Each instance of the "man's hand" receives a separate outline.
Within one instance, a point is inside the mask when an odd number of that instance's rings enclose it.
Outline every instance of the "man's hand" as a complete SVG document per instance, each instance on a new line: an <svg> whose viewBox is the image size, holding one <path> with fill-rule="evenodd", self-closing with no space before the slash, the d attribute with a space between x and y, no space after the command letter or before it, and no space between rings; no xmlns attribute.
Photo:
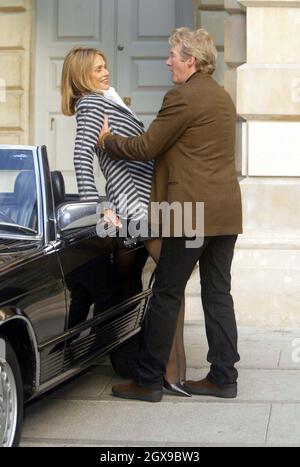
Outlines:
<svg viewBox="0 0 300 467"><path fill-rule="evenodd" d="M109 122L108 117L106 114L104 117L104 122L101 131L99 135L98 142L98 147L103 150L104 148L104 141L106 136L110 134L109 127Z"/></svg>

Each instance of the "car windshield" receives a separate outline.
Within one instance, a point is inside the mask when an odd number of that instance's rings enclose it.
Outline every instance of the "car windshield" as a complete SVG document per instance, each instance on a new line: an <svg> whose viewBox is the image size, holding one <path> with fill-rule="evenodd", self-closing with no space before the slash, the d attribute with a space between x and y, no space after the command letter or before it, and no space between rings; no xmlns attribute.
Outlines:
<svg viewBox="0 0 300 467"><path fill-rule="evenodd" d="M34 166L32 150L0 148L0 235L4 233L6 235L12 234L33 235L38 233L37 193Z"/></svg>

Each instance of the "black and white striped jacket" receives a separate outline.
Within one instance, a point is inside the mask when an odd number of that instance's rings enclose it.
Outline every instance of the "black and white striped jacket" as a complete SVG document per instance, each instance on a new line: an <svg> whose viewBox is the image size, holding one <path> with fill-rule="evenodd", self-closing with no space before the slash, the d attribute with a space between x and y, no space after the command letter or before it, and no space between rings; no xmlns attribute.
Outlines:
<svg viewBox="0 0 300 467"><path fill-rule="evenodd" d="M154 161L143 162L135 161L113 161L105 153L96 147L101 129L103 125L105 113L109 118L110 133L128 137L144 134L144 127L142 123L132 112L96 93L92 93L79 100L76 106L76 113L77 127L74 156L74 162L79 193L81 200L98 201L99 195L96 187L93 167L94 153L98 156L100 166L106 180L106 194L116 213L123 217L133 219L140 219L147 216L151 191Z"/></svg>

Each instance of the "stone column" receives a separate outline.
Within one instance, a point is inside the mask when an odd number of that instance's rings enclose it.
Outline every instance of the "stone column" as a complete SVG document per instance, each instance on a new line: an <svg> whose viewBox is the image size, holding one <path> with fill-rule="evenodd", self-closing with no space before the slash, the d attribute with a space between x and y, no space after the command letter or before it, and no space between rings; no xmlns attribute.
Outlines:
<svg viewBox="0 0 300 467"><path fill-rule="evenodd" d="M225 20L224 35L224 59L226 64L226 68L224 80L224 86L231 96L235 104L237 100L237 68L241 65L246 62L246 8L241 5L235 0L225 0L224 5L228 15ZM238 173L241 173L242 169L242 124L244 120L241 116L238 118L237 129L236 160Z"/></svg>
<svg viewBox="0 0 300 467"><path fill-rule="evenodd" d="M218 52L218 59L217 68L214 77L222 86L224 83L224 76L226 68L224 60L224 24L227 14L224 8L224 0L193 0L194 6L195 28L205 28L212 36Z"/></svg>
<svg viewBox="0 0 300 467"><path fill-rule="evenodd" d="M243 131L242 172L244 178L241 184L243 195L245 234L240 238L234 264L234 275L233 279L238 319L249 324L283 328L300 327L300 125L300 0L242 0L240 3L247 8L247 63L238 68L237 93L237 109L240 116L245 119Z"/></svg>
<svg viewBox="0 0 300 467"><path fill-rule="evenodd" d="M246 62L246 9L235 0L225 0L224 5L228 15L225 20L224 37L224 59L228 68L225 74L225 88L231 95L236 104L236 96L237 92L236 87L236 83L237 67Z"/></svg>
<svg viewBox="0 0 300 467"><path fill-rule="evenodd" d="M30 66L32 15L32 0L0 0L0 144L28 144L29 140L30 110Z"/></svg>

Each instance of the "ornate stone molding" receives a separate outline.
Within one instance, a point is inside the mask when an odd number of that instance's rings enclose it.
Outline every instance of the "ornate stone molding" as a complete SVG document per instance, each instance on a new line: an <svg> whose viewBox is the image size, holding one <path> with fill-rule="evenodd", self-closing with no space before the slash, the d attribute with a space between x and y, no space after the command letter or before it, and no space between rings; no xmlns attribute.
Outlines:
<svg viewBox="0 0 300 467"><path fill-rule="evenodd" d="M279 7L288 8L295 8L293 7L299 8L300 6L300 0L239 0L240 4L246 7L250 7L269 8L267 7L274 8L272 7L281 8Z"/></svg>
<svg viewBox="0 0 300 467"><path fill-rule="evenodd" d="M233 14L241 14L241 13L246 11L246 7L242 5L241 4L241 3L236 0L224 0L224 6L226 10L228 13Z"/></svg>
<svg viewBox="0 0 300 467"><path fill-rule="evenodd" d="M22 12L27 10L30 6L29 1L27 0L0 0L0 12Z"/></svg>

